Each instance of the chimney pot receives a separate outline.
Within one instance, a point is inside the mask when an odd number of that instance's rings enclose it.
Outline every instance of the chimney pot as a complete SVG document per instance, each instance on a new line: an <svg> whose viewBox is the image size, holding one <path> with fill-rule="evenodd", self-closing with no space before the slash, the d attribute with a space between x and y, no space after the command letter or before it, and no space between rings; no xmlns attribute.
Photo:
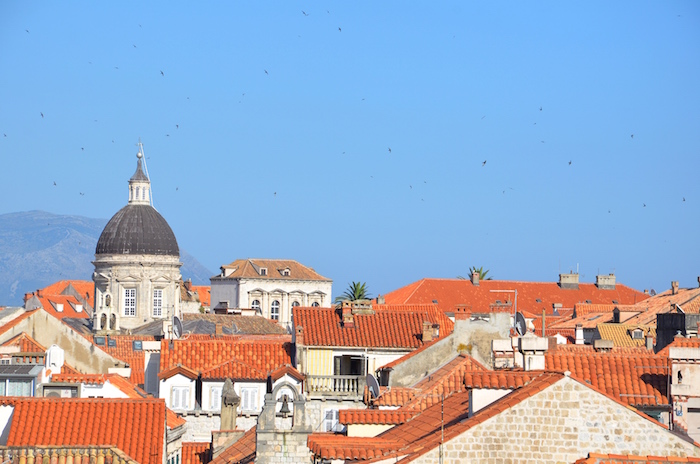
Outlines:
<svg viewBox="0 0 700 464"><path fill-rule="evenodd" d="M584 343L584 339L583 328L582 324L576 324L575 333L575 344L578 345L583 345Z"/></svg>
<svg viewBox="0 0 700 464"><path fill-rule="evenodd" d="M354 321L354 316L352 312L352 308L349 302L345 301L342 308L342 323L343 327L348 328L355 328Z"/></svg>
<svg viewBox="0 0 700 464"><path fill-rule="evenodd" d="M476 286L479 286L480 278L480 276L478 272L472 272L471 279L472 284Z"/></svg>
<svg viewBox="0 0 700 464"><path fill-rule="evenodd" d="M422 339L423 343L427 343L433 340L433 330L432 323L428 321L424 321L422 327Z"/></svg>

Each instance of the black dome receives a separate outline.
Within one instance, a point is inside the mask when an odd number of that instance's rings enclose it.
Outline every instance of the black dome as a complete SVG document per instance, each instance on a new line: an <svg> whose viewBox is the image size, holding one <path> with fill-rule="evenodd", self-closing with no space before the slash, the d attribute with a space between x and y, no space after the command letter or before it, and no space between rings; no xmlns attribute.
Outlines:
<svg viewBox="0 0 700 464"><path fill-rule="evenodd" d="M163 217L151 205L127 205L117 212L109 221L102 232L96 246L96 255L103 254L143 254L175 256L179 257L179 248L174 233Z"/></svg>

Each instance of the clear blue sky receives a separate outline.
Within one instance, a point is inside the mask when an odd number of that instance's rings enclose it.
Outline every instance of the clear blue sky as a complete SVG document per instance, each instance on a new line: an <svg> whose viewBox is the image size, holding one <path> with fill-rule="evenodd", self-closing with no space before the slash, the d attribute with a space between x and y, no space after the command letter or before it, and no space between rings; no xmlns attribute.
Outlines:
<svg viewBox="0 0 700 464"><path fill-rule="evenodd" d="M33 2L5 1L0 4L0 144L2 195L0 213L35 210L108 219L127 202L127 181L136 167L136 142L142 138L153 185L155 206L172 226L180 245L213 271L237 258L293 258L334 280L334 294L341 293L351 280L366 281L374 296L424 278L466 276L470 265L483 266L497 279L556 281L559 273L579 268L582 282L594 282L596 273L616 273L618 281L639 289L696 286L700 268L700 184L700 2L558 2Z"/></svg>

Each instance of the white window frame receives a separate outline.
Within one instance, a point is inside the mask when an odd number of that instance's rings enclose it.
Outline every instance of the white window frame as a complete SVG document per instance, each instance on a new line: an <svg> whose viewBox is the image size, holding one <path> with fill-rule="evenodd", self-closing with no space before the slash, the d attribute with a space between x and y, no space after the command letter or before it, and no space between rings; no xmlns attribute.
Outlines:
<svg viewBox="0 0 700 464"><path fill-rule="evenodd" d="M179 410L188 410L189 408L190 386L172 386L171 395L171 408Z"/></svg>
<svg viewBox="0 0 700 464"><path fill-rule="evenodd" d="M325 432L341 432L344 430L344 426L339 423L339 409L331 408L325 408L323 414L323 421L322 430Z"/></svg>
<svg viewBox="0 0 700 464"><path fill-rule="evenodd" d="M210 409L214 411L219 411L221 408L222 386L212 386L210 389Z"/></svg>
<svg viewBox="0 0 700 464"><path fill-rule="evenodd" d="M256 299L252 301L251 305L251 309L258 311L260 311L261 305L260 300Z"/></svg>
<svg viewBox="0 0 700 464"><path fill-rule="evenodd" d="M136 317L136 294L137 296L136 288L124 288L123 295L124 295L123 314L126 317Z"/></svg>
<svg viewBox="0 0 700 464"><path fill-rule="evenodd" d="M280 302L277 300L273 300L270 307L270 319L277 321L279 321L280 317Z"/></svg>
<svg viewBox="0 0 700 464"><path fill-rule="evenodd" d="M292 307L299 307L300 305L299 301L296 301L296 300L292 302Z"/></svg>
<svg viewBox="0 0 700 464"><path fill-rule="evenodd" d="M318 301L314 301L311 305L313 307L320 307L320 303Z"/></svg>
<svg viewBox="0 0 700 464"><path fill-rule="evenodd" d="M163 289L153 289L153 317L163 317Z"/></svg>
<svg viewBox="0 0 700 464"><path fill-rule="evenodd" d="M245 413L258 412L258 387L241 387L241 394L240 392L241 403L240 404L241 412Z"/></svg>

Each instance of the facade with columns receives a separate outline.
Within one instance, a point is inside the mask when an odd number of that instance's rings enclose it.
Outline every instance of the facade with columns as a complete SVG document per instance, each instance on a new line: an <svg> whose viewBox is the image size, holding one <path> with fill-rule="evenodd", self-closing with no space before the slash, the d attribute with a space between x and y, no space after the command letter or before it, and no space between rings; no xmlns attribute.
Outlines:
<svg viewBox="0 0 700 464"><path fill-rule="evenodd" d="M151 204L151 183L143 168L143 150L139 149L136 171L129 181L128 204L114 215L105 227L96 245L93 279L95 283L95 309L93 319L93 331L100 332L134 328L156 320L162 320L169 326L173 316L180 316L180 260L178 244L170 226Z"/></svg>
<svg viewBox="0 0 700 464"><path fill-rule="evenodd" d="M271 259L240 259L221 267L221 273L211 278L211 307L214 312L236 312L241 309L252 309L262 316L276 321L284 327L291 329L292 308L296 306L307 307L312 306L329 307L331 303L332 281L318 274L312 269L293 260Z"/></svg>

